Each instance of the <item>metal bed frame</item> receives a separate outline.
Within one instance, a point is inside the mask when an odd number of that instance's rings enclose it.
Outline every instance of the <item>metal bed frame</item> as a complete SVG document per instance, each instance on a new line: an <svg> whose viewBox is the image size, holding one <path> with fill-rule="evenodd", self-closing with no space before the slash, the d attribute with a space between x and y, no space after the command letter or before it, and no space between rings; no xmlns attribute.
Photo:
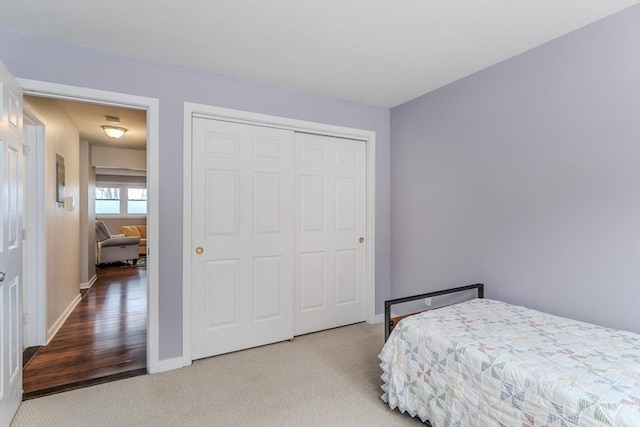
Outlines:
<svg viewBox="0 0 640 427"><path fill-rule="evenodd" d="M484 284L479 283L475 284L437 291L411 296L387 300L384 302L385 328L385 343L389 337L392 327L395 326L395 320L391 319L391 306L396 304L433 297L475 289L477 290L477 298L484 298Z"/></svg>

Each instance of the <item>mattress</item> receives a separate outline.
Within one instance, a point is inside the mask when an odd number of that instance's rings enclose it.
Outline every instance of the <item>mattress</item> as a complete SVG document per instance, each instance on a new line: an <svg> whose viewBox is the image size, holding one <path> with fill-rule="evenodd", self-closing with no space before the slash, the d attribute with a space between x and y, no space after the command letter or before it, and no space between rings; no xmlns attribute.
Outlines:
<svg viewBox="0 0 640 427"><path fill-rule="evenodd" d="M433 310L403 319L394 329L379 356L383 373L382 399L392 407L429 422L435 427L448 426L609 426L640 427L640 335L584 323L489 299L475 299L466 302Z"/></svg>

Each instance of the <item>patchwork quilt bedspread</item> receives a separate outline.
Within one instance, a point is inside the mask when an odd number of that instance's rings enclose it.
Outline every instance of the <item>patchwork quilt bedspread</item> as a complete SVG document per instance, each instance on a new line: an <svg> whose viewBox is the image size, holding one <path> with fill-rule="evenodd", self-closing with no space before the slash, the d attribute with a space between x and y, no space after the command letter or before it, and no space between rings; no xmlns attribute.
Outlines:
<svg viewBox="0 0 640 427"><path fill-rule="evenodd" d="M456 426L563 426L607 426L640 427L640 334L605 328L487 299L475 299L462 303L433 310L403 319L394 329L379 356L383 373L383 399L390 407L431 422L433 427Z"/></svg>

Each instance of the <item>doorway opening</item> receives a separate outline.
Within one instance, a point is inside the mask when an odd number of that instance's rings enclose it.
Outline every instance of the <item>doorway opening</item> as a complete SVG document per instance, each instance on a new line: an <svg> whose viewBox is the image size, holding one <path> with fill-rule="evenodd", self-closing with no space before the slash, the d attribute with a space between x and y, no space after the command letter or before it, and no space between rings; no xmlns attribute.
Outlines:
<svg viewBox="0 0 640 427"><path fill-rule="evenodd" d="M126 373L158 373L157 322L157 199L157 172L157 150L157 100L94 90L23 80L26 103L36 112L24 114L28 149L26 195L33 191L34 199L24 201L32 217L25 216L25 270L33 275L25 281L25 347L42 347L25 370L25 398L29 397L30 390L29 369L35 369L38 357L46 354L47 347L52 349L56 339L64 337L65 326L72 323L73 318L81 319L73 334L74 338L82 338L78 328L86 328L85 335L93 334L91 349L82 349L75 343L67 347L75 347L75 352L59 353L68 365L79 369L78 357L88 359L90 350L100 351L104 360L109 346L115 348L118 338L131 343L131 337L126 338L126 332L138 334L134 358L130 352L119 350L122 360L113 360L101 368L95 367L87 378L73 377L67 382L79 385L105 381ZM139 255L139 262L97 264L95 236L95 187L104 184L122 189L125 204L138 208L134 215L113 215L109 230L114 234L120 234L120 221L129 226L149 226L149 243ZM62 203L45 198L49 164L47 154L57 155L61 147L45 147L43 141L63 137L49 116L50 109L43 107L43 102L53 103L76 129L76 154L68 155L66 173L75 173L74 188L69 186ZM123 127L126 121L130 135L142 140L142 146L128 147L123 137L120 147L109 147L87 133L81 115L96 115L95 109L104 109L103 116L120 117ZM56 305L60 290L55 287L61 249L51 251L53 241L63 241L63 249L75 247L77 271L74 283L76 297L63 303L63 311ZM137 156L150 166L145 170L126 163L120 169L114 164L92 164L91 150L99 150L97 157L103 160L110 158L104 153L109 150L136 150L138 155L130 156L134 151L124 152L126 160ZM99 299L103 305L125 309L118 320L96 319L93 325L89 326L88 316L98 311ZM56 223L56 219L75 216L77 239L72 239L68 229ZM50 377L45 370L36 375L47 389L53 390L62 385L45 384ZM129 112L142 115L142 123L132 124L125 115ZM80 171L69 171L69 165L80 165L82 159L85 167ZM136 188L134 199L125 196L128 187ZM146 202L146 212L139 211L142 200ZM108 332L110 327L121 332L115 335ZM93 168L93 175L85 173Z"/></svg>

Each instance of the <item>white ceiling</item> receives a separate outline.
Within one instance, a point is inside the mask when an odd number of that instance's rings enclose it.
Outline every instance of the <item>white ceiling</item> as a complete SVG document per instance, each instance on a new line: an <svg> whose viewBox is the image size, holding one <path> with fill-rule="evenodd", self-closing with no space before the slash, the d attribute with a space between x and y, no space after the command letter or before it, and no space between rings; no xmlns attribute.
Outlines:
<svg viewBox="0 0 640 427"><path fill-rule="evenodd" d="M118 107L114 106L57 99L51 99L47 101L58 105L79 131L80 139L89 142L93 145L142 150L146 150L146 111ZM128 129L122 138L116 139L108 137L103 131L102 125L111 125ZM110 123L104 117L111 116L121 119L119 124ZM25 100L28 104L33 96L25 96Z"/></svg>
<svg viewBox="0 0 640 427"><path fill-rule="evenodd" d="M281 87L379 106L392 107L532 48L639 2L635 0L344 0L220 0L214 1L192 0L0 0L0 26L21 31L43 34L66 42L88 46L112 52L266 83Z"/></svg>

